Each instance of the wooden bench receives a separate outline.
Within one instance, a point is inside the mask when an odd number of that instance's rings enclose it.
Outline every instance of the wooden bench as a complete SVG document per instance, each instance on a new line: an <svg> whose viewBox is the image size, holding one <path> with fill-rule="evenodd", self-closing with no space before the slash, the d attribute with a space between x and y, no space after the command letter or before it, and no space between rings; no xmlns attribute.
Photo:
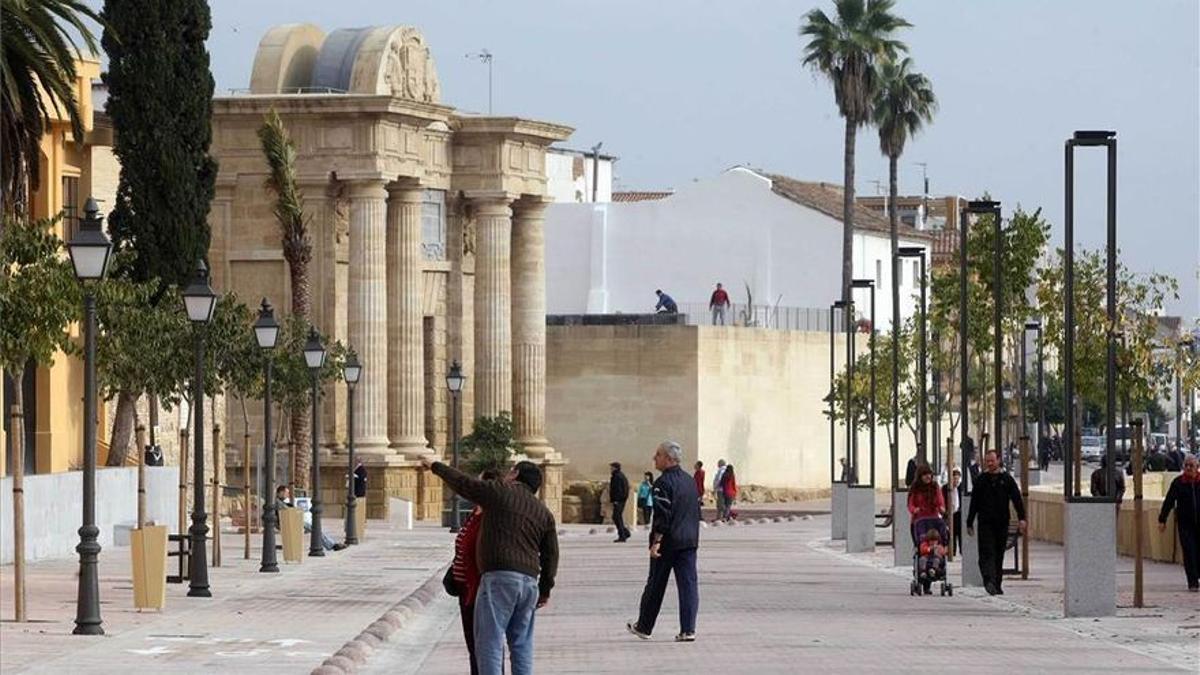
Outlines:
<svg viewBox="0 0 1200 675"><path fill-rule="evenodd" d="M168 537L169 544L173 543L177 544L176 550L169 550L167 554L168 558L173 557L179 557L179 575L168 575L166 579L168 583L182 583L190 578L189 574L190 566L190 536L187 534L169 534Z"/></svg>

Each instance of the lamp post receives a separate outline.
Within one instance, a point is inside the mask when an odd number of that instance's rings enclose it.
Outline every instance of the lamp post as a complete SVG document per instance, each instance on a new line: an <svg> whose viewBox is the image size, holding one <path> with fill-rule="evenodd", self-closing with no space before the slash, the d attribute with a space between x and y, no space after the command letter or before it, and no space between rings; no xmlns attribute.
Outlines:
<svg viewBox="0 0 1200 675"><path fill-rule="evenodd" d="M345 544L350 545L357 544L356 517L355 473L354 416L354 391L362 372L362 366L354 350L349 350L343 369L344 379L347 385L348 435L348 475L346 505L345 536Z"/></svg>
<svg viewBox="0 0 1200 675"><path fill-rule="evenodd" d="M1036 463L1039 471L1041 470L1041 461L1040 456L1042 443L1046 442L1045 437L1044 379L1044 371L1042 341L1042 324L1040 320L1032 320L1025 323L1022 339L1022 394L1023 398L1026 389L1024 382L1026 375L1026 337L1029 331L1035 332L1037 347L1036 357L1037 381L1037 441L1033 453L1037 459ZM1025 424L1025 417L1023 412L1022 417L1022 423Z"/></svg>
<svg viewBox="0 0 1200 675"><path fill-rule="evenodd" d="M870 398L868 415L870 460L869 465L870 477L867 483L872 489L875 483L876 417L876 337L875 323L876 319L875 304L875 285L873 279L854 279L852 283L852 289L867 288L870 292L870 316L869 357L870 377L869 394ZM897 479L898 468L895 457L893 457L893 479ZM858 465L856 455L854 470L856 477L855 485L862 484L857 478Z"/></svg>
<svg viewBox="0 0 1200 675"><path fill-rule="evenodd" d="M836 373L835 346L836 326L845 324L837 322L837 313L846 311L847 304L841 300L837 300L830 306L829 315L829 334L830 358L829 378L830 385L829 406L830 460L830 476L831 484L843 482L836 473L836 454L835 447L836 443L835 404L837 393L835 386Z"/></svg>
<svg viewBox="0 0 1200 675"><path fill-rule="evenodd" d="M265 297L263 298L258 317L254 325L255 338L264 355L264 421L263 426L266 481L262 516L263 536L262 559L259 571L265 573L278 573L279 569L276 556L275 533L278 516L275 492L275 454L272 441L272 393L271 389L272 363L271 353L277 342L279 331L279 326L274 317L273 309Z"/></svg>
<svg viewBox="0 0 1200 675"><path fill-rule="evenodd" d="M324 557L322 529L320 517L322 509L320 496L319 435L319 394L320 372L324 365L326 357L326 351L315 328L311 326L303 351L306 363L312 377L312 389L311 446L312 444L310 510L312 522L309 557Z"/></svg>
<svg viewBox="0 0 1200 675"><path fill-rule="evenodd" d="M919 258L920 289L918 365L918 409L917 413L919 433L918 461L924 463L928 462L929 456L928 446L927 371L928 360L926 335L927 331L927 291L925 247L916 246L912 247L899 247L900 258ZM893 376L893 410L898 412L897 396L898 384L895 370ZM899 439L899 415L896 413L894 422L896 443ZM893 326L893 336L897 335L898 327ZM897 359L896 351L893 351L893 362ZM896 339L892 341L895 346Z"/></svg>
<svg viewBox="0 0 1200 675"><path fill-rule="evenodd" d="M204 389L204 331L212 316L217 297L208 283L208 268L202 259L197 262L196 277L182 294L188 318L193 323L195 344L195 371L193 384L194 432L194 492L189 559L189 590L187 595L191 597L211 597L208 581L206 538L208 531L204 492L204 430L203 413Z"/></svg>
<svg viewBox="0 0 1200 675"><path fill-rule="evenodd" d="M969 435L968 392L969 371L968 358L968 311L967 306L968 272L968 260L967 243L969 236L969 215L992 214L994 223L994 292L995 296L993 321L995 334L994 360L996 448L1000 447L1002 436L1000 428L1002 424L1002 397L1000 375L1002 364L1000 324L1002 308L1002 243L1001 210L999 202L984 200L969 201L960 214L959 256L960 268L959 326L960 374L960 414L961 434L960 447L962 458L964 493L970 495L974 486L970 478L968 444Z"/></svg>
<svg viewBox="0 0 1200 675"><path fill-rule="evenodd" d="M451 429L452 451L452 465L456 470L459 466L459 446L461 418L460 398L467 376L463 374L459 361L454 360L446 377L446 385L451 397ZM456 492L452 497L452 519L451 532L458 532L461 526L461 511L459 498Z"/></svg>
<svg viewBox="0 0 1200 675"><path fill-rule="evenodd" d="M76 277L83 287L85 316L84 325L85 348L83 457L84 461L82 525L78 531L80 542L76 548L80 558L80 566L77 596L77 614L73 633L79 635L104 635L100 611L98 572L98 557L101 547L98 542L99 529L95 522L95 501L97 398L95 366L96 356L95 334L96 330L96 311L94 287L90 282L104 278L112 245L101 229L102 219L99 215L96 201L89 197L84 207L85 215L79 231L67 246Z"/></svg>

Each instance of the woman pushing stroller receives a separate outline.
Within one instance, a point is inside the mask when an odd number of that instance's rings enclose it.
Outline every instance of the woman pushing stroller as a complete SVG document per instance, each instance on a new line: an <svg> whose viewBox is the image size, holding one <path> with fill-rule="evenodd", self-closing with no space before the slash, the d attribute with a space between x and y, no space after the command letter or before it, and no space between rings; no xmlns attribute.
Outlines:
<svg viewBox="0 0 1200 675"><path fill-rule="evenodd" d="M949 533L944 517L946 513L945 499L928 465L922 463L917 469L915 479L909 489L907 504L911 519L914 549L914 578L911 591L915 594L922 593L929 594L932 582L943 581L942 594L951 593L949 584L945 582L945 559Z"/></svg>

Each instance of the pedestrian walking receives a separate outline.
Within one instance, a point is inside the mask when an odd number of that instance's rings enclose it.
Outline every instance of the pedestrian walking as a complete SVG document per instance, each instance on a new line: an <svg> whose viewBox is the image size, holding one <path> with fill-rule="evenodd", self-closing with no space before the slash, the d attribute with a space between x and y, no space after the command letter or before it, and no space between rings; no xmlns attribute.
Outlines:
<svg viewBox="0 0 1200 675"><path fill-rule="evenodd" d="M528 461L517 462L503 480L480 481L426 455L420 461L459 495L479 505L486 514L477 545L479 567L481 574L473 618L476 655L479 671L484 675L503 675L504 648L507 641L512 675L530 675L533 670L533 646L535 610L547 606L559 563L555 518L537 496L542 483L542 473L536 464Z"/></svg>
<svg viewBox="0 0 1200 675"><path fill-rule="evenodd" d="M720 482L726 467L726 461L723 459L719 459L717 465L717 470L714 476L712 486L717 513L716 520L724 520L727 511L725 501Z"/></svg>
<svg viewBox="0 0 1200 675"><path fill-rule="evenodd" d="M681 469L682 451L678 443L667 440L658 446L654 455L654 465L662 473L654 485L654 510L649 552L650 570L642 596L638 620L626 622L627 629L640 639L650 639L659 613L670 575L674 572L679 598L680 632L674 639L679 642L691 642L695 640L699 601L697 569L700 511L694 480Z"/></svg>
<svg viewBox="0 0 1200 675"><path fill-rule="evenodd" d="M725 500L726 520L736 517L734 507L738 494L738 488L734 468L732 464L728 464L725 468L721 481L721 489Z"/></svg>
<svg viewBox="0 0 1200 675"><path fill-rule="evenodd" d="M702 508L703 506L706 488L705 479L705 474L702 461L697 461L694 466L694 470L693 477L696 484L698 495L698 500Z"/></svg>
<svg viewBox="0 0 1200 675"><path fill-rule="evenodd" d="M1159 532L1165 531L1168 517L1171 511L1175 509L1176 529L1182 550L1185 573L1189 592L1200 592L1200 459L1193 455L1188 455L1183 461L1183 473L1173 480L1164 499L1158 519Z"/></svg>
<svg viewBox="0 0 1200 675"><path fill-rule="evenodd" d="M977 536L979 565L985 588L990 595L1002 595L1002 567L1010 520L1009 503L1013 505L1018 517L1018 530L1023 537L1026 531L1026 518L1024 506L1017 484L1010 474L1002 471L998 455L995 450L988 450L984 456L984 470L974 482L966 523L968 534L975 537L974 525L977 517L979 521L979 532Z"/></svg>
<svg viewBox="0 0 1200 675"><path fill-rule="evenodd" d="M353 473L354 487L354 494L357 499L362 499L367 497L367 487L368 475L367 470L363 463L358 461Z"/></svg>
<svg viewBox="0 0 1200 675"><path fill-rule="evenodd" d="M726 325L726 315L731 303L728 295L721 283L717 283L716 288L711 295L710 300L709 307L712 314L712 325L718 325L718 321L721 326Z"/></svg>
<svg viewBox="0 0 1200 675"><path fill-rule="evenodd" d="M614 543L622 543L628 540L631 534L624 521L624 511L629 493L629 483L622 471L620 463L615 461L610 463L611 472L609 486L609 498L612 508L612 519L618 535Z"/></svg>
<svg viewBox="0 0 1200 675"><path fill-rule="evenodd" d="M948 509L952 514L952 534L951 551L956 554L961 548L962 523L961 504L961 499L964 493L964 487L961 481L961 469L954 467L947 482L942 488L944 503L948 505Z"/></svg>
<svg viewBox="0 0 1200 675"><path fill-rule="evenodd" d="M676 314L678 310L677 304L671 296L659 289L655 291L658 301L655 307L656 313L672 314Z"/></svg>
<svg viewBox="0 0 1200 675"><path fill-rule="evenodd" d="M482 510L477 504L461 526L455 542L455 552L449 572L450 578L446 590L458 598L460 607L460 618L469 659L471 675L478 675L479 671L476 656L474 633L474 621L475 601L481 576L478 565L478 543L482 522ZM499 477L495 471L487 470L480 475L481 480L494 480Z"/></svg>
<svg viewBox="0 0 1200 675"><path fill-rule="evenodd" d="M1049 438L1043 435L1039 440L1038 447L1038 453L1039 467L1041 471L1047 471L1051 462L1052 448L1052 444Z"/></svg>
<svg viewBox="0 0 1200 675"><path fill-rule="evenodd" d="M909 513L914 545L919 544L924 538L926 531L932 528L938 530L942 541L948 540L945 523L943 519L946 509L944 496L929 466L923 463L916 468L916 475L907 495L907 508Z"/></svg>
<svg viewBox="0 0 1200 675"><path fill-rule="evenodd" d="M652 520L653 508L653 474L647 471L638 489L638 503L642 516L642 520L645 525L649 526Z"/></svg>
<svg viewBox="0 0 1200 675"><path fill-rule="evenodd" d="M1107 497L1107 488L1106 473L1112 473L1114 482L1116 495L1116 503L1118 512L1126 489L1124 477L1120 469L1116 467L1109 469L1107 462L1107 456L1101 456L1100 467L1093 471L1090 478L1090 492L1092 496Z"/></svg>

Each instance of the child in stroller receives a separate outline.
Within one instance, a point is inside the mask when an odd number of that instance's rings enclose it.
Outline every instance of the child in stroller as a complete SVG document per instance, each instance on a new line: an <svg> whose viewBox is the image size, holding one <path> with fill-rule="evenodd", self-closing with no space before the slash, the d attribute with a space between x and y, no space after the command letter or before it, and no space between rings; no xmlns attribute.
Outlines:
<svg viewBox="0 0 1200 675"><path fill-rule="evenodd" d="M914 553L913 579L910 585L910 595L931 595L933 582L940 582L940 595L952 595L953 589L946 577L946 551L948 532L944 521L939 518L925 518L914 524L914 535L919 544Z"/></svg>

